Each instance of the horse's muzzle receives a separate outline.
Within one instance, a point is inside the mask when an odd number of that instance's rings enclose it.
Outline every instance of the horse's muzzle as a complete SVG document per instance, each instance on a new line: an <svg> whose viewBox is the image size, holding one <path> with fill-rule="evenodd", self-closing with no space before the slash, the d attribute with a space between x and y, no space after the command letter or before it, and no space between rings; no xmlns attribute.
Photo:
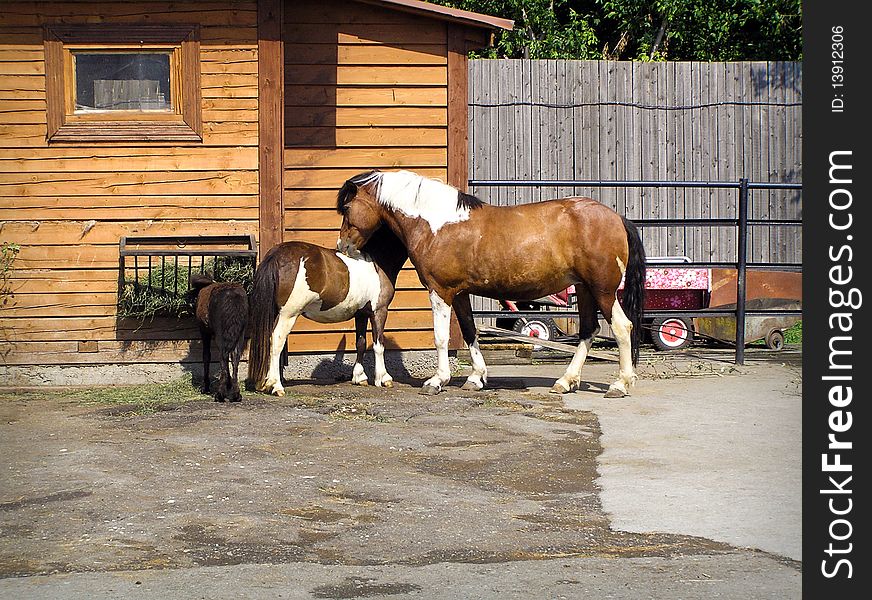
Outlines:
<svg viewBox="0 0 872 600"><path fill-rule="evenodd" d="M337 242L337 250L342 253L352 258L357 259L361 257L361 252L357 248L350 240L341 238Z"/></svg>

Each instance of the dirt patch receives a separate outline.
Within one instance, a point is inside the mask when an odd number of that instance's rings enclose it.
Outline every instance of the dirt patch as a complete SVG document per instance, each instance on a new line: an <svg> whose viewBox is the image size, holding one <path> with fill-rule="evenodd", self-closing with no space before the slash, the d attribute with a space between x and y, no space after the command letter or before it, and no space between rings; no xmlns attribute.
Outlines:
<svg viewBox="0 0 872 600"><path fill-rule="evenodd" d="M220 404L195 395L167 399L142 412L139 401L103 403L67 393L0 391L0 450L6 458L0 491L0 577L72 572L178 568L199 566L303 562L350 565L424 565L448 561L486 563L577 556L636 557L730 552L730 546L695 537L665 534L632 534L612 530L599 498L597 458L602 452L599 423L593 413L566 410L558 397L532 393L523 388L471 393L453 387L436 397L421 396L410 384L399 383L392 389L295 383L284 399L248 394L241 404ZM354 578L313 591L317 598L346 598L415 593L414 583L380 583Z"/></svg>
<svg viewBox="0 0 872 600"><path fill-rule="evenodd" d="M379 583L375 580L357 577L348 577L342 584L327 586L321 586L314 589L312 593L315 598L324 598L337 600L357 598L380 597L413 593L423 591L420 585L409 583Z"/></svg>

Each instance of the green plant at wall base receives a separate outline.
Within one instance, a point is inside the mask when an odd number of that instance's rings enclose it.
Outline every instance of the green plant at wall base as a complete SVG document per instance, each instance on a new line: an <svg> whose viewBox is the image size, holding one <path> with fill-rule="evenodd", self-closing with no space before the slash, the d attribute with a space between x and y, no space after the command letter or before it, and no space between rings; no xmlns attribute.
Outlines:
<svg viewBox="0 0 872 600"><path fill-rule="evenodd" d="M0 306L6 306L9 301L14 295L10 287L10 283L14 262L20 251L20 245L12 242L3 242L0 248Z"/></svg>
<svg viewBox="0 0 872 600"><path fill-rule="evenodd" d="M191 275L203 272L211 276L217 281L239 283L250 293L253 281L254 268L251 260L234 258L220 258L207 260L202 267L172 262L162 262L148 269L137 279L126 279L120 292L117 313L119 318L131 318L143 320L161 317L187 318L194 315L194 296L189 285Z"/></svg>

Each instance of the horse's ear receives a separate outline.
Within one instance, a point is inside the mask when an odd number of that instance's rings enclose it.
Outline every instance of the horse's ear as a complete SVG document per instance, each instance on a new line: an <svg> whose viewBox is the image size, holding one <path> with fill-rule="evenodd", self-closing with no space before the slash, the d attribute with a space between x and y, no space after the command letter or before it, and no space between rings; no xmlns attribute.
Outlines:
<svg viewBox="0 0 872 600"><path fill-rule="evenodd" d="M198 291L203 288L214 283L214 280L206 274L195 274L190 275L189 284L193 289Z"/></svg>

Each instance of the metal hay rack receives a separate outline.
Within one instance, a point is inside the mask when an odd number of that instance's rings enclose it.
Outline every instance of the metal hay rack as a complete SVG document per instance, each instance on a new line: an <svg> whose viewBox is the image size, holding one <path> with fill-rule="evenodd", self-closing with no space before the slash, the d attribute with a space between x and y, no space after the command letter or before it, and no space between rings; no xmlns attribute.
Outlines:
<svg viewBox="0 0 872 600"><path fill-rule="evenodd" d="M190 277L195 274L205 274L217 281L229 281L240 283L250 290L257 258L257 246L254 236L250 234L224 236L124 236L119 242L118 317L143 319L158 316L183 317L191 314Z"/></svg>

